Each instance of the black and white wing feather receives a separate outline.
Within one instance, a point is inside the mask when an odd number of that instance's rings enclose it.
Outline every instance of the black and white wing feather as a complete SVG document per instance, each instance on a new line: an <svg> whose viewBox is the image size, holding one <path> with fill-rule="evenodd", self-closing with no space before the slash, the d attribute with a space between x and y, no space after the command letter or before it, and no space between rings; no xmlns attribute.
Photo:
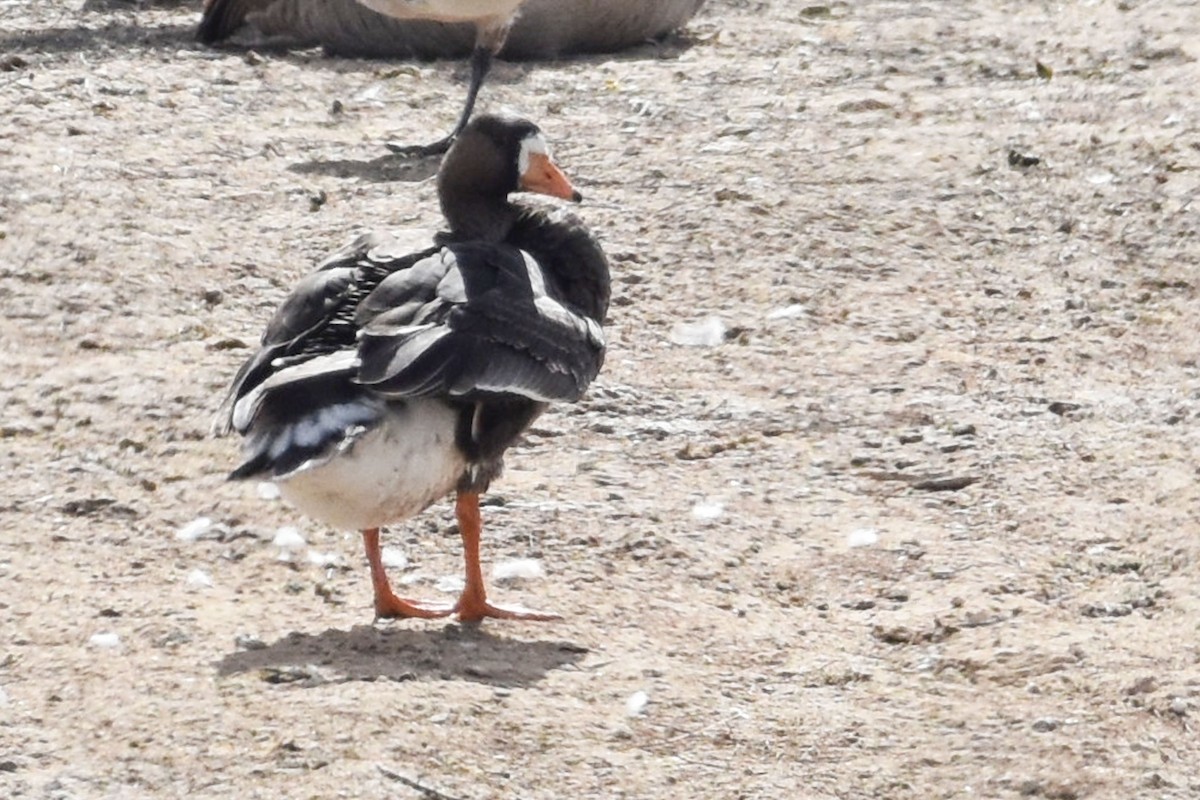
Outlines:
<svg viewBox="0 0 1200 800"><path fill-rule="evenodd" d="M245 434L247 458L231 477L280 476L333 457L380 422L390 400L440 396L464 401L509 398L538 403L578 400L598 372L604 359L604 339L599 322L564 301L560 290L531 255L512 246L481 243L450 244L409 252L398 239L373 235L360 238L332 256L296 287L267 326L260 348L240 370L229 393L223 428Z"/></svg>
<svg viewBox="0 0 1200 800"><path fill-rule="evenodd" d="M411 274L395 274L384 280L362 305L363 327L359 337L358 382L389 398L446 395L468 399L481 396L515 395L539 402L578 400L604 363L604 339L599 322L565 305L533 256L509 245L471 244L450 245L409 269L425 278L416 282Z"/></svg>
<svg viewBox="0 0 1200 800"><path fill-rule="evenodd" d="M328 458L349 447L358 436L376 426L385 410L385 401L354 382L359 360L355 351L358 326L354 319L361 301L392 271L401 270L437 250L433 248L398 256L396 240L379 234L361 236L325 260L316 271L302 280L282 304L266 327L259 350L238 371L225 402L217 431L224 433L235 430L245 436L246 461L231 474L232 479L263 475L277 478Z"/></svg>

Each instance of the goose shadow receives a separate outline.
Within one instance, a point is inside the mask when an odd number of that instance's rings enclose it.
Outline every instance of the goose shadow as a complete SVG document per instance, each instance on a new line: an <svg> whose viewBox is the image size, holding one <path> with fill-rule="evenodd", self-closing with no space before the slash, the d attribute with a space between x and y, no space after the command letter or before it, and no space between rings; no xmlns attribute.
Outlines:
<svg viewBox="0 0 1200 800"><path fill-rule="evenodd" d="M273 683L292 683L310 687L332 682L360 681L459 680L510 688L526 688L544 679L551 670L573 667L587 654L589 648L567 641L531 641L497 636L475 627L451 625L441 629L422 630L358 625L348 631L332 629L316 634L292 633L267 646L230 653L216 663L220 677L259 671L263 680Z"/></svg>
<svg viewBox="0 0 1200 800"><path fill-rule="evenodd" d="M376 183L391 182L419 183L436 175L442 156L411 156L410 155L385 154L369 160L337 159L314 159L289 165L287 171L302 175L317 175L345 179L357 179ZM383 149L384 143L380 142L379 147Z"/></svg>
<svg viewBox="0 0 1200 800"><path fill-rule="evenodd" d="M174 49L201 50L201 46L194 43L193 25L145 25L110 22L96 28L78 26L49 28L33 31L17 31L0 34L0 52L14 52L44 54L83 53L91 54L121 51L131 46L166 47Z"/></svg>

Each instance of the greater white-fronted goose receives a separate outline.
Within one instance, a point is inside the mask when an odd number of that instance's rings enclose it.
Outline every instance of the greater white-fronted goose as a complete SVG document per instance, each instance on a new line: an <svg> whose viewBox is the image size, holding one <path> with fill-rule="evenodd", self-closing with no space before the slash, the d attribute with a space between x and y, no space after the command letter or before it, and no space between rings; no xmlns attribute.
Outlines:
<svg viewBox="0 0 1200 800"><path fill-rule="evenodd" d="M544 621L557 615L491 604L487 599L479 559L479 496L500 473L504 452L553 401L578 401L602 365L605 349L601 326L608 308L610 281L605 253L581 221L563 208L541 210L509 199L510 192L532 191L578 202L580 195L552 161L540 130L531 122L514 117L482 115L467 125L447 154L438 175L439 197L449 228L425 248L412 253L387 235L366 235L331 256L297 286L268 324L259 350L239 370L229 393L225 427L244 435L245 460L229 477L277 481L283 497L309 516L339 528L361 530L371 571L376 617L438 617L454 614L466 622L491 617ZM380 556L379 528L412 517L453 490L466 567L466 586L456 604L400 599L391 590Z"/></svg>
<svg viewBox="0 0 1200 800"><path fill-rule="evenodd" d="M321 47L330 55L347 57L436 59L466 57L476 41L473 26L391 18L366 8L356 0L208 0L196 36L208 45L223 42L244 28L250 34L249 41L280 46ZM615 52L660 38L684 26L704 3L700 0L525 0L498 55L509 60L549 59L574 54Z"/></svg>
<svg viewBox="0 0 1200 800"><path fill-rule="evenodd" d="M525 0L357 0L363 5L383 15L402 20L420 20L445 23L467 23L475 28L475 40L470 58L471 72L466 100L457 122L449 134L441 139L427 145L405 146L388 145L395 151L423 155L445 153L456 137L464 128L469 120L479 91L495 57L504 43L519 7Z"/></svg>
<svg viewBox="0 0 1200 800"><path fill-rule="evenodd" d="M690 21L704 0L516 0L315 0L209 0L196 33L201 41L212 44L228 38L245 23L264 37L307 45L319 44L332 55L365 57L458 58L472 52L472 79L460 124L469 116L474 98L488 70L496 46L501 57L515 59L550 58L576 53L613 52L663 36ZM510 30L505 38L502 23L495 22L509 6L518 8L515 18L509 13ZM450 20L451 5L468 7L457 11L469 24L430 20ZM444 147L454 134L445 140L409 151L424 152Z"/></svg>

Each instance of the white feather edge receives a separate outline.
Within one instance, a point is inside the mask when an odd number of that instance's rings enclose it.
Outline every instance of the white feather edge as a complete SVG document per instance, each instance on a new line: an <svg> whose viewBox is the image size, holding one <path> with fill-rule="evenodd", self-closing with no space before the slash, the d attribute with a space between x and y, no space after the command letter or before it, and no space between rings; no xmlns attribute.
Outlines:
<svg viewBox="0 0 1200 800"><path fill-rule="evenodd" d="M235 403L231 417L233 428L241 433L245 433L251 424L264 396L270 391L286 384L311 378L325 373L344 372L351 372L357 367L358 355L353 351L339 351L326 355L316 357L300 364L281 369L274 373Z"/></svg>
<svg viewBox="0 0 1200 800"><path fill-rule="evenodd" d="M598 322L589 317L574 313L550 296L547 290L544 274L539 263L527 252L521 251L526 273L534 300L534 304L540 315L554 323L576 331L587 337L595 346L604 347L606 342L602 329Z"/></svg>

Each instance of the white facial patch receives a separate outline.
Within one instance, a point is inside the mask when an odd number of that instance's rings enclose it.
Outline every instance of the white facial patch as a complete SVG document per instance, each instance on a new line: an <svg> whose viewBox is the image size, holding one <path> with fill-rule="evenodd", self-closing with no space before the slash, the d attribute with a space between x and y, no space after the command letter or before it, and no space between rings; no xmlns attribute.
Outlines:
<svg viewBox="0 0 1200 800"><path fill-rule="evenodd" d="M528 170L530 165L531 156L535 154L550 156L546 142L540 134L531 134L522 140L518 160L518 175L524 176Z"/></svg>

